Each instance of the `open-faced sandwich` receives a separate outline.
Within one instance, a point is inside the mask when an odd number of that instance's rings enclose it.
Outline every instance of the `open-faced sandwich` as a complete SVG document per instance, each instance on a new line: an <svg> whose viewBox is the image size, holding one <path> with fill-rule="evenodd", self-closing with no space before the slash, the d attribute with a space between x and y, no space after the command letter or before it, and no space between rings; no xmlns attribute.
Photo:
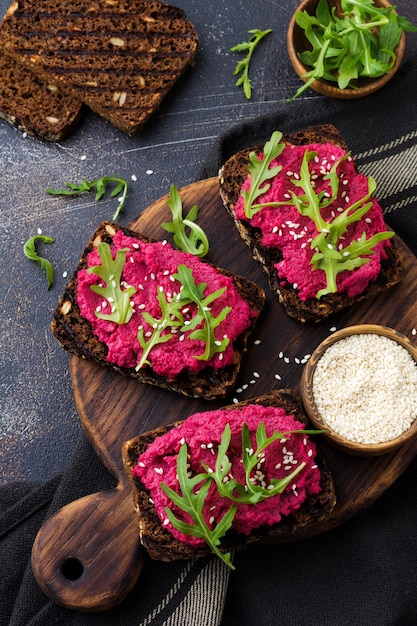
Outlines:
<svg viewBox="0 0 417 626"><path fill-rule="evenodd" d="M190 396L211 399L223 397L234 387L248 338L264 306L265 296L263 289L248 279L234 275L189 253L174 249L165 241L158 242L111 222L103 222L95 231L83 254L78 266L58 303L52 322L52 330L55 337L64 348L80 357L93 360L139 380Z"/></svg>
<svg viewBox="0 0 417 626"><path fill-rule="evenodd" d="M288 314L301 322L317 322L342 309L366 298L370 298L398 282L402 274L402 262L392 233L386 226L380 204L373 196L376 186L374 179L366 177L359 172L344 140L333 125L322 125L307 128L286 138L277 130L265 144L238 152L226 161L219 173L220 194L241 235L267 274L272 289L278 296Z"/></svg>
<svg viewBox="0 0 417 626"><path fill-rule="evenodd" d="M126 442L122 449L124 467L132 486L134 505L137 512L141 542L153 559L167 561L199 557L213 552L231 566L230 550L243 548L254 541L281 541L297 538L327 518L335 506L336 498L332 476L324 461L318 456L301 400L290 390L274 390L260 397L215 410L196 413L180 422L145 433Z"/></svg>

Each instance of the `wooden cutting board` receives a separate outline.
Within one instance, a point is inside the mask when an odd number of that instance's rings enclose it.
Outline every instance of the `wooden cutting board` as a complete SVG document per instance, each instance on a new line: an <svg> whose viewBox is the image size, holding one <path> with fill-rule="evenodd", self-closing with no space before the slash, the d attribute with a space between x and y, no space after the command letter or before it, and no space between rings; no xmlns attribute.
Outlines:
<svg viewBox="0 0 417 626"><path fill-rule="evenodd" d="M244 275L262 285L268 294L266 308L251 339L242 367L236 392L227 402L194 400L138 382L76 357L70 356L70 369L76 407L85 430L101 459L117 480L117 487L110 491L94 494L67 505L46 522L37 536L32 553L33 571L42 589L56 603L78 610L106 610L121 601L137 581L145 556L139 544L138 527L129 485L123 470L120 451L123 442L142 432L186 417L196 411L213 409L230 402L233 397L243 401L274 388L291 388L297 391L306 358L322 340L337 328L366 323L381 324L395 328L414 340L412 332L417 319L415 288L417 277L417 260L402 241L398 241L405 263L405 277L401 283L372 301L365 302L318 325L303 325L289 318L269 290L265 276L238 234L219 197L217 179L213 178L195 183L180 190L185 213L196 203L199 208L198 221L208 234L211 246L207 259L235 273ZM369 458L347 456L321 443L321 453L325 455L334 477L338 501L330 517L313 528L300 532L295 539L315 535L336 527L370 505L399 477L417 453L417 438L393 454ZM148 208L129 226L156 239L171 238L159 225L171 216L164 196Z"/></svg>

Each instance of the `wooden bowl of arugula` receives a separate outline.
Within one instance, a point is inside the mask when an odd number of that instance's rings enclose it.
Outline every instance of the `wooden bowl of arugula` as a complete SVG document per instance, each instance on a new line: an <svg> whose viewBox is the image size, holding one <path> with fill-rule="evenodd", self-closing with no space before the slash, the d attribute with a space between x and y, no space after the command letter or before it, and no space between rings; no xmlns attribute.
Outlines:
<svg viewBox="0 0 417 626"><path fill-rule="evenodd" d="M373 5L355 0L303 0L291 19L287 35L287 44L290 60L297 74L304 82L291 99L296 98L309 87L323 95L341 99L359 98L371 94L385 85L396 73L401 63L405 48L405 31L410 32L417 30L415 26L395 12L391 4L385 0L374 0Z"/></svg>

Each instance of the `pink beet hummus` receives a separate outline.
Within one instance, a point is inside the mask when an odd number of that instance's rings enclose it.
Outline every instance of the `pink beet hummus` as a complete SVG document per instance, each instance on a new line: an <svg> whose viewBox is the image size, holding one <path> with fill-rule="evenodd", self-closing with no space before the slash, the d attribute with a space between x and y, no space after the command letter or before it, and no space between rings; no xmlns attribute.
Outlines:
<svg viewBox="0 0 417 626"><path fill-rule="evenodd" d="M180 492L176 474L177 455L182 444L187 443L189 458L189 470L193 475L205 471L201 462L214 469L217 451L226 423L230 424L232 434L228 454L232 467L231 473L238 482L245 484L243 466L241 437L242 425L245 421L251 433L253 448L256 449L254 434L259 423L264 422L268 437L277 430L281 433L306 427L280 408L250 405L237 409L196 413L161 437L157 437L139 458L137 464L132 470L134 475L141 480L148 490L162 524L180 541L195 546L203 545L205 541L190 535L184 535L172 526L167 517L165 507L171 508L177 517L191 523L191 519L177 508L161 489L160 483L164 482L176 491ZM306 435L293 433L271 444L265 451L265 461L259 464L252 474L258 484L269 485L271 478L284 478L303 462L307 463L282 493L271 497L256 504L239 504L232 527L246 536L254 529L264 525L272 525L280 522L282 518L297 510L308 496L320 492L320 472L315 463L316 450L315 445ZM203 510L204 519L211 527L219 521L230 507L231 501L220 496L213 480Z"/></svg>
<svg viewBox="0 0 417 626"><path fill-rule="evenodd" d="M289 205L278 207L266 207L254 215L250 222L252 226L261 229L263 246L268 247L277 247L282 251L283 259L275 266L284 284L288 283L298 290L299 298L305 300L316 297L317 292L326 287L326 278L323 270L313 270L310 262L315 250L310 249L311 242L318 232L312 219L301 215L295 206ZM305 150L317 152L317 157L309 163L310 174L317 193L325 189L330 189L329 183L322 178L346 152L334 144L326 143L303 146L287 146L271 165L282 165L282 170L272 179L270 189L255 202L259 203L270 201L284 201L292 190L298 195L303 193L302 189L294 185L290 180L298 176ZM344 210L367 194L368 184L366 176L354 172L354 161L350 157L339 165L338 174L340 180L338 198L322 211L322 216L329 224L338 214L338 209ZM338 274L336 281L338 292L345 292L350 298L363 292L370 282L375 280L380 272L381 260L386 258L385 247L391 245L388 239L381 242L374 248L375 252L368 263L352 271L344 271ZM349 226L343 242L344 247L365 232L367 238L379 232L387 230L383 217L382 210L377 200L373 199L371 208L362 220ZM241 194L235 206L236 217L241 220L247 220L244 213L243 198ZM248 190L250 186L250 177L242 185L242 190Z"/></svg>
<svg viewBox="0 0 417 626"><path fill-rule="evenodd" d="M226 286L225 293L212 303L211 310L213 317L217 316L225 306L231 306L232 310L214 331L217 339L228 337L230 341L225 351L217 353L207 362L194 358L204 353L205 345L203 341L189 338L191 331L177 333L167 342L154 346L149 355L149 360L154 371L158 374L175 378L183 369L198 371L209 365L218 369L234 362L233 341L247 329L256 314L241 297L230 278L220 273L214 268L193 255L175 250L165 242L143 243L118 231L111 246L113 259L118 249L128 248L121 282L136 287L136 292L131 299L135 312L127 324L119 324L98 318L95 311L110 313L110 306L104 298L90 289L91 285L100 283L101 279L96 274L81 270L78 274L77 300L81 314L91 323L94 334L108 347L107 361L126 368L135 368L143 352L137 337L139 325L143 325L145 332L151 332L151 328L143 318L142 314L145 310L158 320L161 316L160 307L156 297L158 288L162 286L167 297L174 297L181 287L181 283L172 277L182 263L192 269L195 283L207 282L206 295ZM98 252L96 249L88 255L88 266L102 265ZM187 313L184 306L185 318L192 317L194 304Z"/></svg>

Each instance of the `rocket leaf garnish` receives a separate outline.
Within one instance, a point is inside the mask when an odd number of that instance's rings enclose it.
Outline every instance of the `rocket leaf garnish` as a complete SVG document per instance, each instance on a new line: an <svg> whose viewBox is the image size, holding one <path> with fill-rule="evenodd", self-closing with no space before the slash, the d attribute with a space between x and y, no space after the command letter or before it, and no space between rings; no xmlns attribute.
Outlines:
<svg viewBox="0 0 417 626"><path fill-rule="evenodd" d="M173 527L185 534L204 539L211 550L233 570L230 553L223 553L220 549L220 540L231 527L237 510L237 504L253 504L282 493L299 472L307 465L304 461L292 472L282 479L271 478L270 485L266 488L256 484L257 480L252 476L252 472L262 460L269 445L273 442L293 434L318 434L325 431L313 430L295 430L282 433L276 431L267 438L265 425L261 421L256 432L256 450L253 451L249 430L245 422L242 426L242 461L245 471L245 483L238 483L231 473L232 465L227 454L231 437L230 425L226 424L217 453L214 469L209 468L206 464L201 463L205 472L191 476L189 470L187 444L182 443L177 459L177 472L180 495L165 483L161 482L161 489L179 509L190 516L193 523L186 522L178 518L168 506L164 509ZM220 521L212 519L210 524L206 523L203 512L206 499L212 482L214 482L219 495L231 501L231 506Z"/></svg>
<svg viewBox="0 0 417 626"><path fill-rule="evenodd" d="M258 426L256 433L256 440L257 448L253 451L249 430L245 422L242 426L242 461L245 472L246 484L240 484L230 474L232 465L227 455L227 450L230 443L231 433L230 424L226 425L223 433L216 460L215 471L209 475L215 480L218 491L222 496L228 498L237 503L255 504L274 495L281 494L288 485L305 466L305 462L301 463L292 473L281 479L272 478L267 488L255 483L257 482L252 476L252 472L265 456L264 450L272 443L293 433L316 434L320 431L311 431L301 430L281 433L277 430L270 437L266 436L265 424L261 422ZM203 464L204 468L209 471L207 467Z"/></svg>
<svg viewBox="0 0 417 626"><path fill-rule="evenodd" d="M286 144L281 141L283 134L278 131L274 131L270 139L265 143L263 151L263 157L259 158L253 150L249 155L250 164L248 166L248 170L251 177L251 183L248 191L242 191L242 195L244 200L244 209L246 217L250 219L259 211L263 208L263 205L254 205L255 200L269 189L270 185L267 181L271 180L275 176L282 170L282 166L271 167L272 160L278 157L284 149Z"/></svg>
<svg viewBox="0 0 417 626"><path fill-rule="evenodd" d="M132 286L128 286L124 289L121 288L121 276L126 260L126 254L129 248L119 249L114 260L113 260L110 247L107 243L101 242L98 247L98 253L103 264L91 267L86 272L97 274L105 282L105 286L101 285L91 285L91 290L105 298L111 307L111 314L106 314L99 311L95 311L95 315L101 319L114 322L117 324L126 324L131 318L134 311L130 299L135 292L136 294L136 288Z"/></svg>
<svg viewBox="0 0 417 626"><path fill-rule="evenodd" d="M193 356L199 360L209 361L218 352L224 352L229 342L229 338L216 339L214 331L230 312L232 307L224 307L217 317L213 317L210 311L210 304L224 293L226 287L220 289L205 296L206 283L195 283L191 269L185 265L179 265L177 273L172 276L181 283L181 290L173 300L168 302L162 287L159 288L157 296L161 311L161 316L158 320L145 311L142 316L152 328L152 333L148 341L145 337L144 329L140 328L138 332L138 340L144 352L135 370L139 370L145 364L149 364L148 358L151 351L156 345L166 342L173 337L171 332L163 333L163 331L173 327L179 328L181 332L194 331L189 335L190 339L201 340L206 345L203 354ZM189 320L185 320L181 309L192 303L197 304L197 310L194 316ZM196 327L202 325L200 329Z"/></svg>
<svg viewBox="0 0 417 626"><path fill-rule="evenodd" d="M257 29L253 29L248 31L251 36L249 40L238 44L229 49L234 52L247 52L246 57L237 63L233 75L236 76L242 74L237 80L235 84L237 86L243 85L244 93L247 99L250 99L252 94L252 84L249 75L249 68L252 56L255 49L261 40L263 38L273 31L270 29L263 31Z"/></svg>
<svg viewBox="0 0 417 626"><path fill-rule="evenodd" d="M182 288L179 296L181 301L189 303L194 302L198 308L197 314L191 319L189 324L184 326L181 330L192 330L202 323L202 327L197 329L190 335L190 339L202 340L205 344L205 352L201 355L195 356L196 359L208 361L218 352L223 352L226 348L229 342L228 337L218 341L214 335L214 331L227 316L233 307L224 307L216 318L213 317L210 310L210 305L225 292L226 287L217 290L206 296L203 294L208 284L204 283L196 284L191 269L184 265L178 265L178 273L174 275L182 284Z"/></svg>
<svg viewBox="0 0 417 626"><path fill-rule="evenodd" d="M112 198L122 192L122 196L120 197L118 206L112 218L113 220L117 219L126 199L128 185L126 180L117 176L104 176L100 178L92 181L85 180L79 184L77 184L66 182L64 189L46 189L46 192L51 195L73 196L77 195L77 196L84 192L88 192L95 188L96 190L95 201L100 200L105 194L110 183L116 183L110 194Z"/></svg>
<svg viewBox="0 0 417 626"><path fill-rule="evenodd" d="M260 203L250 206L250 214L254 215L265 207L294 206L302 216L309 217L315 224L318 234L311 242L311 249L316 250L311 260L312 270L319 269L324 270L326 277L326 287L315 294L318 299L327 294L337 292L336 275L345 270L351 271L369 262L369 256L374 254L374 248L379 242L393 237L394 232L390 231L379 232L367 239L364 231L358 241L353 241L348 246L343 246L343 236L351 223L360 221L372 207L372 201L369 201L376 188L376 182L372 177L368 177L368 192L364 197L349 206L329 223L324 220L321 213L322 209L332 204L338 196L340 180L337 171L340 164L349 157L348 153L335 162L323 179L329 182L330 193L327 189L317 194L309 170L308 163L316 157L317 152L305 150L298 178L290 179L294 186L301 188L302 192L299 196L293 191L289 192L291 197L285 201ZM251 187L247 193L250 198L258 198L270 185L259 188L258 179L265 181L274 176L274 168L268 169L274 153L269 148L264 154L264 160L253 163ZM245 191L241 191L244 198Z"/></svg>
<svg viewBox="0 0 417 626"><path fill-rule="evenodd" d="M40 256L37 252L36 247L36 243L39 241L49 244L54 242L53 238L39 234L32 237L24 244L23 249L25 256L31 260L36 262L40 264L41 268L45 270L46 275L47 279L48 289L49 290L53 283L54 277L54 269L52 265L49 260Z"/></svg>
<svg viewBox="0 0 417 626"><path fill-rule="evenodd" d="M141 326L138 331L138 339L143 351L141 358L136 367L137 372L141 368L146 364L150 364L148 358L151 351L156 345L167 342L172 338L173 334L169 332L163 334L163 332L169 328L174 328L181 327L185 321L181 310L184 306L184 302L176 298L170 302L168 302L162 287L159 287L157 297L161 311L161 316L158 320L145 311L142 313L144 320L152 327L152 334L148 341L145 338L144 330Z"/></svg>
<svg viewBox="0 0 417 626"><path fill-rule="evenodd" d="M233 504L218 523L212 528L204 521L203 508L209 491L211 480L207 473L197 474L190 478L188 472L187 445L183 444L180 449L177 459L177 473L181 496L165 483L161 483L161 488L177 507L190 516L193 523L186 522L178 518L169 507L164 508L168 517L174 527L184 534L204 539L210 549L232 569L235 569L231 561L231 554L221 552L219 548L220 540L231 527L236 512L237 506ZM200 485L199 489L195 489Z"/></svg>
<svg viewBox="0 0 417 626"><path fill-rule="evenodd" d="M166 204L170 208L172 215L172 222L165 222L160 225L168 232L173 233L173 238L174 242L179 249L199 257L203 257L209 252L209 244L208 239L204 231L196 222L198 214L198 206L195 205L191 208L186 217L183 217L183 209L180 195L176 187L173 184L170 188L169 199ZM186 233L188 228L189 234Z"/></svg>

